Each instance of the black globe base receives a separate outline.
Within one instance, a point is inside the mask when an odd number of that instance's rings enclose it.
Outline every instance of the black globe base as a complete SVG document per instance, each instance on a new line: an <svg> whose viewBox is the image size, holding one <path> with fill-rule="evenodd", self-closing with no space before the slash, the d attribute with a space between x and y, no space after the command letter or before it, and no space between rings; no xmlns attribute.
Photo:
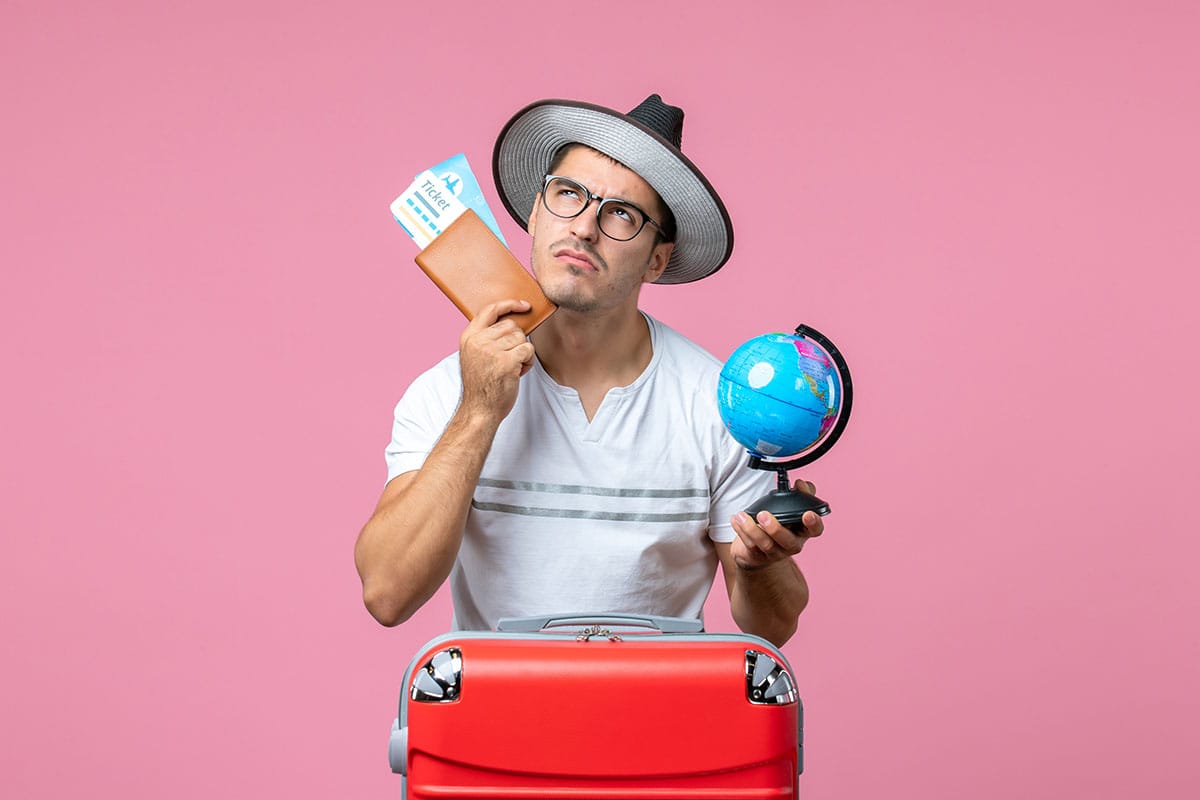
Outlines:
<svg viewBox="0 0 1200 800"><path fill-rule="evenodd" d="M812 511L823 517L831 511L828 503L813 495L794 490L776 490L760 498L746 510L753 518L761 511L768 511L785 527L794 532L798 532L803 527L802 518L805 512Z"/></svg>

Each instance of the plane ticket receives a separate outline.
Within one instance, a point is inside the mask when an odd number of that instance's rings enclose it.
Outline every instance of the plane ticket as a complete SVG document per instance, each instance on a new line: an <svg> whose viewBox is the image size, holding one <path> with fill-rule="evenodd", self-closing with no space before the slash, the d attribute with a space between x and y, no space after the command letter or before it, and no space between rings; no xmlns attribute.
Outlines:
<svg viewBox="0 0 1200 800"><path fill-rule="evenodd" d="M504 238L463 153L457 155L417 175L413 183L391 203L390 210L395 219L422 250L468 208L474 210L503 243Z"/></svg>

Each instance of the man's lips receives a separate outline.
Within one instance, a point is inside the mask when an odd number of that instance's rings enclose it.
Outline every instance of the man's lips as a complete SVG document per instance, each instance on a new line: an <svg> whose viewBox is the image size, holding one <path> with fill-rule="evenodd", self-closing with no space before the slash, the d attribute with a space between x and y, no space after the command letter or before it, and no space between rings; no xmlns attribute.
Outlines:
<svg viewBox="0 0 1200 800"><path fill-rule="evenodd" d="M594 271L599 272L599 268L591 256L581 251L570 248L563 248L558 250L554 253L554 257L569 264Z"/></svg>

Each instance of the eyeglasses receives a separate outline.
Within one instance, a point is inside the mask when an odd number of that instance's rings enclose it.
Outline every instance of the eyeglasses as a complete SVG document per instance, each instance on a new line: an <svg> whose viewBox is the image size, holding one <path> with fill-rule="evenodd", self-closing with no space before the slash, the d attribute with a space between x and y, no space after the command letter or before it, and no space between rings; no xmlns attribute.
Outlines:
<svg viewBox="0 0 1200 800"><path fill-rule="evenodd" d="M624 200L602 198L593 194L579 182L562 176L547 175L544 180L542 202L547 211L560 218L574 218L583 213L593 200L599 201L596 212L598 227L605 236L618 241L628 241L636 237L649 222L661 233L662 227L637 206Z"/></svg>

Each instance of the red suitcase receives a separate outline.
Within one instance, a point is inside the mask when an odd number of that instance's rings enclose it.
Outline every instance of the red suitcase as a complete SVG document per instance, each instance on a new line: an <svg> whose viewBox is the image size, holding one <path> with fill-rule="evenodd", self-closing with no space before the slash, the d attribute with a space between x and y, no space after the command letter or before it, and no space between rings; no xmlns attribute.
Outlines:
<svg viewBox="0 0 1200 800"><path fill-rule="evenodd" d="M501 622L499 632L458 632L433 639L417 654L405 674L398 719L393 727L388 756L394 771L404 775L402 796L408 800L620 798L624 800L712 800L797 798L802 759L802 710L791 669L779 649L755 636L701 633L700 621L643 617L574 615Z"/></svg>

